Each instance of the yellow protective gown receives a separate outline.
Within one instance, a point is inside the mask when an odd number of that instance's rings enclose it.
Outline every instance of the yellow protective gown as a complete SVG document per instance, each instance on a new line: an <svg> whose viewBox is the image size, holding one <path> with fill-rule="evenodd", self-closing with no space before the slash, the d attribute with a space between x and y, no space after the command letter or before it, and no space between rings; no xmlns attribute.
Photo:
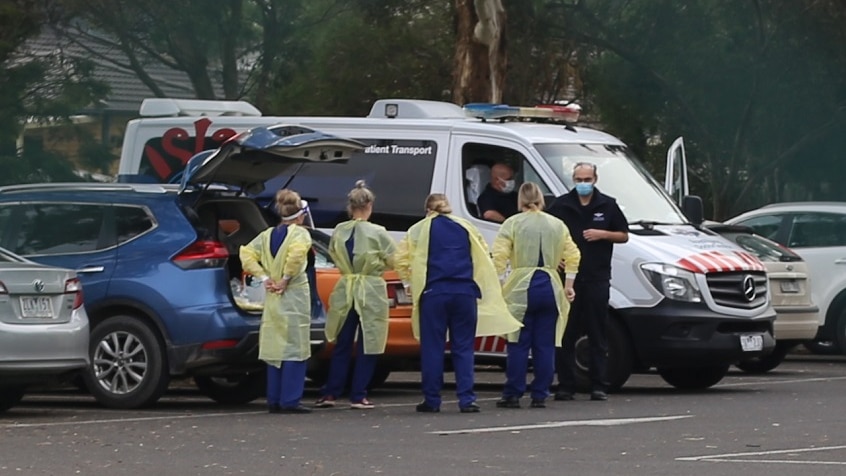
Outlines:
<svg viewBox="0 0 846 476"><path fill-rule="evenodd" d="M360 318L363 340L364 354L380 354L384 352L388 337L389 303L383 274L385 270L393 268L393 256L396 246L393 240L384 227L361 220L350 220L337 225L330 240L329 253L341 272L341 278L336 284L329 298L329 307L325 331L328 342L335 342L345 322L350 309L354 307ZM345 242L354 234L353 249L354 259L351 263Z"/></svg>
<svg viewBox="0 0 846 476"><path fill-rule="evenodd" d="M503 275L509 263L512 269L503 286L503 292L510 313L522 323L527 308L528 290L533 274L539 270L546 273L550 276L559 314L556 326L555 345L560 347L567 322L570 305L566 298L557 267L561 261L565 260L565 273L576 275L582 255L562 221L542 211L525 211L509 218L502 224L493 245L493 260L498 275ZM519 331L507 335L509 342L517 342L519 338ZM543 257L543 267L537 267L539 256Z"/></svg>
<svg viewBox="0 0 846 476"><path fill-rule="evenodd" d="M266 294L259 335L259 358L271 365L280 367L282 361L304 361L310 357L310 334L311 302L309 285L306 272L307 255L312 244L309 232L303 227L293 224L288 226L287 235L274 258L270 248L272 227L261 233L248 244L240 247L239 253L243 269L259 279L266 276L276 281L287 275L290 280L284 293L280 295L270 292Z"/></svg>
<svg viewBox="0 0 846 476"><path fill-rule="evenodd" d="M509 313L486 243L476 227L467 221L446 213L444 216L454 221L467 230L470 240L471 257L473 264L473 278L479 287L482 296L478 303L478 314L476 336L494 336L505 335L516 331L523 325ZM412 327L414 337L419 340L419 302L427 280L429 240L432 219L439 215L431 212L427 217L412 226L399 244L395 258L397 271L403 280L410 283L413 304Z"/></svg>

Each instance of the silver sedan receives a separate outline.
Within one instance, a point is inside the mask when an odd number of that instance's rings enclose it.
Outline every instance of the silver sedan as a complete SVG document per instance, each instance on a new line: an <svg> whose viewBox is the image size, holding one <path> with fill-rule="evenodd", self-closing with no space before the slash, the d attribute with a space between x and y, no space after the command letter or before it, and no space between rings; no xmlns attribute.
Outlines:
<svg viewBox="0 0 846 476"><path fill-rule="evenodd" d="M22 399L26 386L54 382L68 376L88 365L89 325L83 302L81 285L74 271L36 264L0 248L0 412L10 408Z"/></svg>

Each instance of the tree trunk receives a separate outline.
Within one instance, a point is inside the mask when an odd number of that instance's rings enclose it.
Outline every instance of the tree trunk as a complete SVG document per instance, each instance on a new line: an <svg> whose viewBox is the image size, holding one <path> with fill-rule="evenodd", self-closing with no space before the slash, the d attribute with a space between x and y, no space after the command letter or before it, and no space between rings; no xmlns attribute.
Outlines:
<svg viewBox="0 0 846 476"><path fill-rule="evenodd" d="M453 101L458 104L465 104L471 102L501 102L507 62L505 29L506 25L506 14L501 0L455 0L456 28L456 44L453 75Z"/></svg>

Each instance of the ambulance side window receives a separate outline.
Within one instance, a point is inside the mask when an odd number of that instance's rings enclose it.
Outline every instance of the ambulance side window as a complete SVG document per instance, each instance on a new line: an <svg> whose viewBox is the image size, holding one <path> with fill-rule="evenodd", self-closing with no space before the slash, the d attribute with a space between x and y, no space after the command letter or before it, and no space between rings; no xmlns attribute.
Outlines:
<svg viewBox="0 0 846 476"><path fill-rule="evenodd" d="M504 163L510 166L515 172L514 179L516 183L516 191L524 183L530 181L538 184L543 194L549 198L552 194L537 172L526 157L516 150L505 147L479 143L466 143L462 149L462 166L464 185L464 202L469 213L476 218L480 217L477 202L478 198L491 181L491 167L498 163Z"/></svg>
<svg viewBox="0 0 846 476"><path fill-rule="evenodd" d="M317 228L332 228L339 223L348 219L346 209L349 191L353 188L357 180L364 180L376 197L371 221L393 231L404 231L425 216L424 209L425 200L431 190L438 144L433 140L410 139L383 139L379 140L355 138L366 145L365 150L354 154L346 163L310 163L297 170L296 178L291 179L290 175L282 175L267 182L260 201L270 208L274 192L284 186L297 191L307 202Z"/></svg>

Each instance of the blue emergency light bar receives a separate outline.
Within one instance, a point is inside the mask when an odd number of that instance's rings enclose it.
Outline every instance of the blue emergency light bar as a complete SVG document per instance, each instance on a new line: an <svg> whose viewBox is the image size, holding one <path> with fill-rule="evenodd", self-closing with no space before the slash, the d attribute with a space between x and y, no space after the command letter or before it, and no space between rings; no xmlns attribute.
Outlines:
<svg viewBox="0 0 846 476"><path fill-rule="evenodd" d="M484 120L527 119L543 119L553 121L560 121L570 123L577 122L581 109L579 105L574 103L565 105L552 104L550 105L540 105L533 107L520 107L503 104L485 103L468 103L463 108L467 116Z"/></svg>

